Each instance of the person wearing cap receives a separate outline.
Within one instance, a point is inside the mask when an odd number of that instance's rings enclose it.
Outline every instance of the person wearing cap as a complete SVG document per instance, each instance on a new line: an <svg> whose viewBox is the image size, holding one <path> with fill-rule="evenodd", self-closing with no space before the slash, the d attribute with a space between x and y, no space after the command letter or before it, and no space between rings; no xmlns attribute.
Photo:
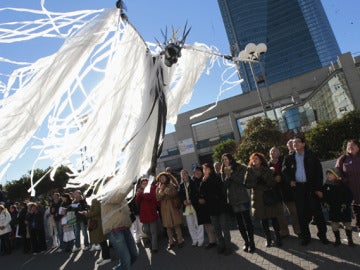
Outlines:
<svg viewBox="0 0 360 270"><path fill-rule="evenodd" d="M334 168L326 170L326 181L323 187L324 201L326 205L329 209L329 219L331 222L331 227L333 231L335 238L334 246L338 246L341 244L339 227L340 229L340 223L342 223L345 229L349 247L350 246L354 246L352 235L352 229L351 225L352 217L352 213L351 204L353 200L353 196L349 187L345 183L341 181L339 168Z"/></svg>
<svg viewBox="0 0 360 270"><path fill-rule="evenodd" d="M178 192L179 188L178 182L174 176L165 172L157 174L156 179L157 186L156 191L156 198L160 205L160 209L162 222L163 225L166 230L168 238L168 250L173 249L174 245L173 230L175 230L177 238L177 243L179 248L182 248L184 245L184 239L182 233L181 227L182 221L182 215L180 211L181 206L182 206Z"/></svg>

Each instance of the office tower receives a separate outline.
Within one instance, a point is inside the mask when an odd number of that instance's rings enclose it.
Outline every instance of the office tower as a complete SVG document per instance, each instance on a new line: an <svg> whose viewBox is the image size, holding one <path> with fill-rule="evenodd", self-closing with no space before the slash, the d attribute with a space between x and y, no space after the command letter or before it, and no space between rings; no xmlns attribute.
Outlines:
<svg viewBox="0 0 360 270"><path fill-rule="evenodd" d="M277 82L317 69L337 60L337 56L340 55L340 50L320 0L218 0L225 27L230 45L231 55L236 56L249 43L265 43L268 48L267 53L262 56L262 65L268 83L271 84ZM240 73L244 81L241 86L244 93L256 88L249 68L247 64L240 63ZM263 81L263 75L258 65L254 65L256 76L258 81Z"/></svg>

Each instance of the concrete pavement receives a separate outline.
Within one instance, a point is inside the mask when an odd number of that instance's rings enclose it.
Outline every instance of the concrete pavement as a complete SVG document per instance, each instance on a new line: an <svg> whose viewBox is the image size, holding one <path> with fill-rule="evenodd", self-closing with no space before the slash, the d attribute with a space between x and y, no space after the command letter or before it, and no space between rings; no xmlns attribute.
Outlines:
<svg viewBox="0 0 360 270"><path fill-rule="evenodd" d="M256 234L255 238L257 249L253 255L242 251L243 242L239 233L234 226L231 232L234 254L228 256L218 255L215 248L208 250L202 247L192 247L190 237L185 234L186 245L181 249L176 247L171 251L166 250L167 242L164 236L160 237L159 253L151 254L149 249L140 244L139 247L139 257L133 266L132 270L142 270L146 269L167 270L190 270L194 269L199 270L216 270L221 269L225 270L246 269L293 269L297 270L304 269L309 269L344 270L360 269L360 239L354 231L353 236L356 247L352 248L347 246L345 241L341 240L343 244L338 247L331 245L323 245L316 237L316 227L310 224L312 235L312 241L308 246L304 247L299 244L299 240L293 235L283 240L283 246L280 248L272 247L267 249L264 244L265 240L261 229L256 229ZM16 251L9 255L0 257L0 270L14 269L37 270L64 269L68 270L91 269L98 269L102 270L110 269L117 264L115 259L109 264L99 267L95 263L101 252L80 251L75 253L57 253L53 250L49 250L47 253L38 255L21 254L21 251ZM330 241L335 240L329 226L327 235ZM343 229L341 232L342 239L346 238Z"/></svg>

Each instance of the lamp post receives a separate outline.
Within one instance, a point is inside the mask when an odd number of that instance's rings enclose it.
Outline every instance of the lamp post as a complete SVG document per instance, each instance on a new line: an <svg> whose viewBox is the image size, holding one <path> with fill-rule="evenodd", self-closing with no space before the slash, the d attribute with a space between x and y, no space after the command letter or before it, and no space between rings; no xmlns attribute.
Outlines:
<svg viewBox="0 0 360 270"><path fill-rule="evenodd" d="M262 66L261 61L261 56L265 53L267 52L267 48L266 44L262 43L257 44L257 45L253 43L250 43L246 45L244 50L240 51L240 52L238 56L235 60L236 61L248 62L249 64L252 75L258 95L260 103L262 107L262 109L266 118L268 118L268 117L264 104L258 83L255 73L253 65L254 61L255 62L259 64L262 75L264 79L265 85L266 88L269 96L270 104L274 114L276 122L277 121L278 122L277 114L276 113L273 105L271 93L266 79L265 73Z"/></svg>

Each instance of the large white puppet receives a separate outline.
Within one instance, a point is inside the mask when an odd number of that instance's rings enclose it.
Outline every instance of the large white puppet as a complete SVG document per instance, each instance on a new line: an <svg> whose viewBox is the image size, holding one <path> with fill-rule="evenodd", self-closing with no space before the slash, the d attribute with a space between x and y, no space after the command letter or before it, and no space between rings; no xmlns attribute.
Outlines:
<svg viewBox="0 0 360 270"><path fill-rule="evenodd" d="M39 20L43 36L56 36L63 27L67 29L65 42L57 52L13 71L7 82L1 82L2 98L0 102L0 164L6 167L18 156L40 127L47 123L48 134L39 140L39 159L48 159L52 161L52 174L60 164L69 166L73 171L68 187L77 187L88 185L101 184L98 194L104 204L114 199L124 198L132 187L134 179L146 173L155 174L156 160L160 154L166 123L175 123L180 107L189 101L195 84L206 67L219 54L203 44L185 44L185 38L189 31L185 29L180 37L173 31L171 37L162 44L150 44L145 42L128 20L121 6L121 1L118 1L118 7L110 10L83 11L68 13L50 13L43 6L43 12L48 15L49 21ZM0 42L15 42L36 38L39 34L38 27L23 27L25 23L10 31L0 27ZM83 170L77 170L80 161ZM84 23L86 16L92 17Z"/></svg>

